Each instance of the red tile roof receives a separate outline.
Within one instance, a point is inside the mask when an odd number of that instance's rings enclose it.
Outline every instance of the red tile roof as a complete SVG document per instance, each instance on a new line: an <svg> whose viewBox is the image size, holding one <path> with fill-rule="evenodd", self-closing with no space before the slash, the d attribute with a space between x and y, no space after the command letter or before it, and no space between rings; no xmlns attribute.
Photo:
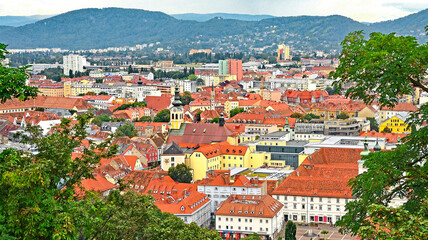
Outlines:
<svg viewBox="0 0 428 240"><path fill-rule="evenodd" d="M86 109L93 108L93 106L80 98L72 98L58 97L42 96L38 96L35 98L24 101L20 101L16 98L7 100L4 104L0 104L0 109L8 109L29 108L36 107L49 108L53 108L66 109L70 110L76 107L78 110L82 110Z"/></svg>
<svg viewBox="0 0 428 240"><path fill-rule="evenodd" d="M273 191L272 194L277 195L306 196L321 197L352 198L352 191L348 184L349 180L357 176L358 174L358 165L357 161L362 158L360 157L361 149L326 148L322 148L317 151L305 159L302 164Z"/></svg>
<svg viewBox="0 0 428 240"><path fill-rule="evenodd" d="M169 96L146 96L145 100L147 103L147 107L156 110L154 111L159 111L168 108L171 104L171 97Z"/></svg>
<svg viewBox="0 0 428 240"><path fill-rule="evenodd" d="M371 131L366 132L362 132L361 131L360 136L377 137L385 138L386 142L389 143L397 143L399 138L402 140L402 139L408 135L409 134L401 133L379 133L373 130Z"/></svg>
<svg viewBox="0 0 428 240"><path fill-rule="evenodd" d="M283 207L283 204L268 195L231 195L224 201L219 205L215 215L232 216L260 217L265 218L272 218L280 212Z"/></svg>

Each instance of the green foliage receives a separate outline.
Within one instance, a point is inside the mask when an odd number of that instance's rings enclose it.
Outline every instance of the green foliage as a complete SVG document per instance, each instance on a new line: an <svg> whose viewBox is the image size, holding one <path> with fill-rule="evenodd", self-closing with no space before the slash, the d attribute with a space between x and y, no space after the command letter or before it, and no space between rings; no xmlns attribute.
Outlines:
<svg viewBox="0 0 428 240"><path fill-rule="evenodd" d="M342 112L343 113L338 114L336 118L339 119L340 119L344 120L349 118L349 117L346 113Z"/></svg>
<svg viewBox="0 0 428 240"><path fill-rule="evenodd" d="M108 93L106 92L102 92L104 91L101 92L97 95L108 95Z"/></svg>
<svg viewBox="0 0 428 240"><path fill-rule="evenodd" d="M137 135L137 131L134 126L130 123L125 123L125 124L121 126L116 130L115 134L119 137L127 136L131 138Z"/></svg>
<svg viewBox="0 0 428 240"><path fill-rule="evenodd" d="M59 67L55 68L51 68L45 69L40 72L41 75L45 75L47 79L51 79L57 82L59 82L61 81L61 77L65 77L65 75L63 73L63 69Z"/></svg>
<svg viewBox="0 0 428 240"><path fill-rule="evenodd" d="M296 225L293 221L289 220L286 225L285 230L285 235L284 240L296 240L296 233L297 229Z"/></svg>
<svg viewBox="0 0 428 240"><path fill-rule="evenodd" d="M141 122L151 122L152 120L150 116L143 116L138 120Z"/></svg>
<svg viewBox="0 0 428 240"><path fill-rule="evenodd" d="M219 123L219 117L217 117L219 116L215 117L209 122L212 123Z"/></svg>
<svg viewBox="0 0 428 240"><path fill-rule="evenodd" d="M341 92L346 84L352 84L346 91L346 95L351 97L360 99L370 105L376 97L381 106L392 106L398 103L398 96L405 95L414 95L414 88L419 87L427 93L428 89L423 82L428 64L428 44L419 45L417 41L414 37L397 36L393 33L387 35L379 33L371 33L369 39L365 40L362 31L358 31L349 34L342 43L342 52L340 56L340 63L336 71L332 72L330 76L341 81L333 82L333 86Z"/></svg>
<svg viewBox="0 0 428 240"><path fill-rule="evenodd" d="M291 118L297 118L298 119L303 117L303 115L299 113L296 112L290 115Z"/></svg>
<svg viewBox="0 0 428 240"><path fill-rule="evenodd" d="M168 109L164 109L162 110L155 116L154 121L155 122L169 122L170 120L170 110Z"/></svg>
<svg viewBox="0 0 428 240"><path fill-rule="evenodd" d="M191 101L195 100L191 97L191 93L187 91L185 91L182 97L180 94L180 99L183 104L184 105L188 105Z"/></svg>
<svg viewBox="0 0 428 240"><path fill-rule="evenodd" d="M366 119L370 121L370 129L373 130L377 131L378 133L379 129L379 126L375 118L368 118Z"/></svg>
<svg viewBox="0 0 428 240"><path fill-rule="evenodd" d="M114 112L120 110L124 110L129 108L140 107L145 107L148 105L144 102L135 102L131 104L123 104L118 107L119 108L114 109L113 113Z"/></svg>
<svg viewBox="0 0 428 240"><path fill-rule="evenodd" d="M382 133L391 133L392 131L390 128L386 126L383 130Z"/></svg>
<svg viewBox="0 0 428 240"><path fill-rule="evenodd" d="M428 118L428 105L424 104L407 119L407 124L415 130L409 135L403 139L403 143L393 150L370 153L362 158L367 171L350 180L352 195L357 200L349 202L346 206L347 213L337 224L341 226L343 231L350 231L354 234L358 234L363 239L427 239L428 229L423 219L428 219L427 203L428 169L426 159L428 155L428 126L423 124ZM367 104L371 103L376 95L381 106L394 106L397 102L396 96L413 93L415 87L419 87L423 93L428 91L422 80L427 68L427 44L419 45L413 37L404 37L391 34L385 35L378 33L371 34L369 40L364 40L361 32L355 32L348 35L342 43L343 48L340 65L332 76L339 79L335 84L340 90L347 83L355 82L347 91L348 96L361 99ZM388 206L394 198L400 198L406 201L402 205L395 208Z"/></svg>
<svg viewBox="0 0 428 240"><path fill-rule="evenodd" d="M334 95L336 90L336 88L332 87L334 88L328 87L325 89L328 94L330 95Z"/></svg>
<svg viewBox="0 0 428 240"><path fill-rule="evenodd" d="M249 235L244 238L244 240L261 240L261 239L257 233L252 233L254 234Z"/></svg>
<svg viewBox="0 0 428 240"><path fill-rule="evenodd" d="M7 149L0 153L0 226L1 239L157 239L194 239L196 235L200 239L222 239L216 232L201 228L194 224L186 224L176 216L166 213L162 213L154 204L154 200L151 196L139 195L132 191L122 192L126 187L121 182L118 190L112 190L107 197L103 197L98 193L84 191L80 187L81 180L85 178L94 178L93 173L100 159L112 157L117 151L117 146L112 145L113 138L109 138L104 142L97 144L90 142L90 146L83 151L82 155L75 158L71 157L72 150L81 145L87 134L85 129L89 120L94 116L86 115L78 115L79 123L71 128L69 119L63 119L61 125L55 129L52 135L42 136L41 128L29 127L30 136L24 139L26 143L34 145L38 153L33 155L20 150Z"/></svg>
<svg viewBox="0 0 428 240"><path fill-rule="evenodd" d="M109 122L114 120L108 115L102 114L104 115L100 115L94 118L91 123L96 125L100 127L102 126L102 122Z"/></svg>
<svg viewBox="0 0 428 240"><path fill-rule="evenodd" d="M318 116L312 113L308 113L309 114L305 114L303 117L303 119L307 121L311 121L313 119L320 119L320 116Z"/></svg>
<svg viewBox="0 0 428 240"><path fill-rule="evenodd" d="M170 167L168 170L168 175L175 181L182 183L189 183L191 182L193 177L192 176L191 170L186 164L182 163L183 164L178 164L178 165L174 167Z"/></svg>
<svg viewBox="0 0 428 240"><path fill-rule="evenodd" d="M26 71L29 66L14 68L9 68L4 66L0 64L0 103L4 103L7 99L17 98L21 101L26 100L32 97L36 97L39 90L35 87L26 86L26 82L28 75ZM5 59L5 55L9 53L6 49L7 45L0 43L0 62Z"/></svg>
<svg viewBox="0 0 428 240"><path fill-rule="evenodd" d="M244 108L238 107L233 109L230 111L230 117L232 117L238 114L239 113L241 113L245 111Z"/></svg>
<svg viewBox="0 0 428 240"><path fill-rule="evenodd" d="M188 76L188 79L194 81L198 80L197 79L197 76L193 74L192 74Z"/></svg>

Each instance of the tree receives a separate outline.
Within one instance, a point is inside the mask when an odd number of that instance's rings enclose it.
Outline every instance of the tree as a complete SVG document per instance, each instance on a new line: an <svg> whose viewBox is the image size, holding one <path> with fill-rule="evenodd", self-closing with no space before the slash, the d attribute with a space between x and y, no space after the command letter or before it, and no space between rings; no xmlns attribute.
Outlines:
<svg viewBox="0 0 428 240"><path fill-rule="evenodd" d="M137 131L134 126L130 123L125 123L125 124L116 129L116 135L120 137L127 136L131 138L137 135Z"/></svg>
<svg viewBox="0 0 428 240"><path fill-rule="evenodd" d="M307 121L311 121L313 119L318 119L321 117L319 116L318 116L312 113L307 113L309 114L305 114L303 117L303 119Z"/></svg>
<svg viewBox="0 0 428 240"><path fill-rule="evenodd" d="M219 123L219 117L217 116L213 118L210 122L211 123Z"/></svg>
<svg viewBox="0 0 428 240"><path fill-rule="evenodd" d="M152 120L150 116L143 116L138 120L141 122L151 122Z"/></svg>
<svg viewBox="0 0 428 240"><path fill-rule="evenodd" d="M38 93L38 89L35 87L26 86L26 81L28 76L27 72L28 66L16 68L8 68L0 64L0 103L5 103L6 100L14 98L17 98L21 101L26 100L33 97L36 97ZM0 43L0 62L5 59L5 55L9 53L6 49L7 45Z"/></svg>
<svg viewBox="0 0 428 240"><path fill-rule="evenodd" d="M370 153L362 158L364 168L368 170L349 181L355 201L349 202L346 206L347 213L337 224L341 226L343 231L350 231L365 239L428 239L428 230L426 226L428 198L427 190L428 182L428 169L426 159L428 155L428 127L422 123L428 120L428 104L423 104L419 110L411 114L406 122L411 127L416 129L409 135L393 150ZM423 92L428 93L428 88L423 80L428 66L428 47L427 43L419 45L414 37L396 36L392 34L371 33L368 40L364 39L363 32L351 32L342 43L342 51L338 68L330 76L338 80L333 84L340 90L345 90L345 85L350 86L346 91L347 96L363 100L367 104L371 104L375 99L381 107L389 106L393 107L398 101L397 97L407 94L412 95L416 86ZM404 203L396 207L390 207L390 203L395 198L404 199Z"/></svg>
<svg viewBox="0 0 428 240"><path fill-rule="evenodd" d="M194 100L191 96L191 93L189 91L185 91L183 95L184 96L180 96L181 102L184 104L182 105L187 105Z"/></svg>
<svg viewBox="0 0 428 240"><path fill-rule="evenodd" d="M296 229L297 231L296 225L293 221L289 220L286 225L285 230L285 235L284 240L296 240Z"/></svg>
<svg viewBox="0 0 428 240"><path fill-rule="evenodd" d="M196 81L197 80L197 76L193 74L190 74L188 77L189 80Z"/></svg>
<svg viewBox="0 0 428 240"><path fill-rule="evenodd" d="M94 179L93 173L101 158L111 158L117 151L117 146L112 145L113 138L109 137L105 142L95 144L90 141L89 146L79 155L72 158L72 150L80 146L87 135L86 128L91 115L78 115L79 123L71 127L71 120L64 118L59 127L55 127L52 134L43 136L41 129L36 126L30 126L27 130L30 134L24 139L25 143L31 144L37 150L35 154L29 154L23 150L7 149L0 153L0 226L2 239L157 239L190 239L196 236L201 239L221 239L217 232L202 228L194 224L185 224L180 218L168 213L163 213L155 206L153 197L145 195L139 195L132 191L126 191L126 185L119 181L119 186L117 190L112 190L108 196L103 197L98 193L86 191L81 187L81 179Z"/></svg>
<svg viewBox="0 0 428 240"><path fill-rule="evenodd" d="M379 131L379 126L375 118L369 118L369 117L366 119L370 121L370 130L373 130L377 132Z"/></svg>
<svg viewBox="0 0 428 240"><path fill-rule="evenodd" d="M325 89L328 94L330 95L334 95L336 90L335 88L328 87Z"/></svg>
<svg viewBox="0 0 428 240"><path fill-rule="evenodd" d="M244 108L238 107L233 109L230 111L230 117L232 117L238 114L239 113L241 113L245 111Z"/></svg>
<svg viewBox="0 0 428 240"><path fill-rule="evenodd" d="M99 95L108 95L108 93L103 91L98 94Z"/></svg>
<svg viewBox="0 0 428 240"><path fill-rule="evenodd" d="M162 110L155 116L154 121L155 122L169 122L170 120L170 110L168 109L164 109Z"/></svg>
<svg viewBox="0 0 428 240"><path fill-rule="evenodd" d="M330 232L326 230L322 230L320 233L320 234L325 235L329 233ZM325 238L324 237L324 239L325 239Z"/></svg>
<svg viewBox="0 0 428 240"><path fill-rule="evenodd" d="M135 102L131 104L123 104L118 107L117 108L113 110L113 112L121 110L124 110L129 108L140 107L145 107L148 105L144 102Z"/></svg>
<svg viewBox="0 0 428 240"><path fill-rule="evenodd" d="M390 128L386 126L383 130L382 133L391 133L392 131Z"/></svg>
<svg viewBox="0 0 428 240"><path fill-rule="evenodd" d="M70 78L74 78L74 75L72 69L70 69L69 72L69 76Z"/></svg>
<svg viewBox="0 0 428 240"><path fill-rule="evenodd" d="M183 164L178 164L178 165L174 167L170 167L168 170L168 175L175 181L182 183L189 183L191 182L193 177L192 176L191 170L186 164L182 163Z"/></svg>
<svg viewBox="0 0 428 240"><path fill-rule="evenodd" d="M249 235L244 238L244 240L261 240L261 239L257 233L252 233L254 234Z"/></svg>
<svg viewBox="0 0 428 240"><path fill-rule="evenodd" d="M339 114L335 117L338 119L343 119L344 120L349 118L349 116L345 113L343 112Z"/></svg>
<svg viewBox="0 0 428 240"><path fill-rule="evenodd" d="M301 118L304 116L301 114L296 112L292 114L289 116L292 118Z"/></svg>

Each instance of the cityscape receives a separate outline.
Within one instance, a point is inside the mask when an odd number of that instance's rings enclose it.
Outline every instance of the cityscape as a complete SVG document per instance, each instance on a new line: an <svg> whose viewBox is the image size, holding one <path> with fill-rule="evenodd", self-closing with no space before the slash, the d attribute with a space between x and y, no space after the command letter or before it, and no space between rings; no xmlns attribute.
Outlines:
<svg viewBox="0 0 428 240"><path fill-rule="evenodd" d="M57 15L37 11L38 17L0 17L0 201L0 237L7 239L268 239L276 240L343 239L428 239L427 199L428 107L428 13L426 4L421 8L406 15L371 23L361 23L341 15L317 16L277 17L268 12L245 14L167 14L145 10L119 8L79 9ZM116 21L111 34L104 31L111 21ZM101 26L100 15L109 19ZM91 31L76 29L83 26ZM126 22L133 17L136 22Z"/></svg>

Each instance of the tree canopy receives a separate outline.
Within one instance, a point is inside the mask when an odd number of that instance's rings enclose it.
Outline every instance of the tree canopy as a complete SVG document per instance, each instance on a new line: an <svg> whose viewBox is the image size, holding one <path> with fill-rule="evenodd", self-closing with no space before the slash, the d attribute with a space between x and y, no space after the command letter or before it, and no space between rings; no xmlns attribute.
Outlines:
<svg viewBox="0 0 428 240"><path fill-rule="evenodd" d="M26 86L26 81L28 78L27 70L29 66L14 68L5 67L0 63L0 103L4 103L7 99L17 98L22 101L22 100L26 100L32 97L36 97L39 90L35 87ZM0 43L0 61L5 60L5 55L9 53L6 49L7 45Z"/></svg>
<svg viewBox="0 0 428 240"><path fill-rule="evenodd" d="M296 224L292 221L291 220L287 222L285 229L285 233L284 240L296 240L296 229L297 231Z"/></svg>
<svg viewBox="0 0 428 240"><path fill-rule="evenodd" d="M155 116L154 121L155 122L169 122L170 120L170 110L168 109L164 109L162 110Z"/></svg>
<svg viewBox="0 0 428 240"><path fill-rule="evenodd" d="M349 118L349 117L346 113L342 112L343 113L338 114L336 118L339 119L340 119L344 120Z"/></svg>
<svg viewBox="0 0 428 240"><path fill-rule="evenodd" d="M349 202L346 206L347 213L338 224L345 230L357 234L364 239L428 239L428 231L426 222L420 220L427 219L428 213L427 209L428 201L427 195L428 177L427 159L428 153L428 126L422 124L428 120L428 105L424 104L406 120L407 124L414 130L393 150L370 153L362 158L366 171L350 181L353 196L357 200ZM376 100L380 106L394 106L398 101L397 96L414 94L414 89L418 88L423 92L427 93L428 89L423 80L427 70L428 62L427 43L419 45L414 37L396 36L392 34L371 33L368 40L365 40L362 32L354 32L349 34L341 44L343 48L340 58L340 65L331 76L338 79L334 84L339 90L343 90L345 85L351 86L346 90L346 95L363 100L367 104L371 104ZM394 208L389 205L395 199L402 199L403 203Z"/></svg>
<svg viewBox="0 0 428 240"><path fill-rule="evenodd" d="M238 107L233 109L230 111L230 117L232 117L238 114L239 113L246 111L243 109L245 108Z"/></svg>
<svg viewBox="0 0 428 240"><path fill-rule="evenodd" d="M217 232L198 227L195 223L185 224L180 218L168 213L163 213L155 206L153 197L145 195L138 195L132 191L126 191L126 185L119 182L117 189L110 191L109 195L103 197L98 193L87 191L81 187L82 179L94 179L94 171L101 158L111 158L117 151L117 146L112 144L114 139L110 137L104 142L95 144L89 140L89 147L84 148L81 154L72 157L72 150L80 146L87 135L85 129L89 120L93 116L85 115L78 115L79 123L71 127L71 120L63 119L59 127L55 127L51 135L43 136L40 128L31 126L26 130L31 134L24 138L25 142L33 145L37 151L34 155L20 150L8 149L0 153L0 227L0 235L2 239L153 239L157 240L168 239L221 239Z"/></svg>
<svg viewBox="0 0 428 240"><path fill-rule="evenodd" d="M170 167L168 170L168 175L175 181L182 183L189 183L191 182L193 177L192 176L191 170L187 165L183 163L184 164L178 164L178 165L174 167Z"/></svg>
<svg viewBox="0 0 428 240"><path fill-rule="evenodd" d="M134 126L130 123L125 123L125 124L117 128L116 133L116 135L120 137L127 136L131 138L137 135L137 131Z"/></svg>

